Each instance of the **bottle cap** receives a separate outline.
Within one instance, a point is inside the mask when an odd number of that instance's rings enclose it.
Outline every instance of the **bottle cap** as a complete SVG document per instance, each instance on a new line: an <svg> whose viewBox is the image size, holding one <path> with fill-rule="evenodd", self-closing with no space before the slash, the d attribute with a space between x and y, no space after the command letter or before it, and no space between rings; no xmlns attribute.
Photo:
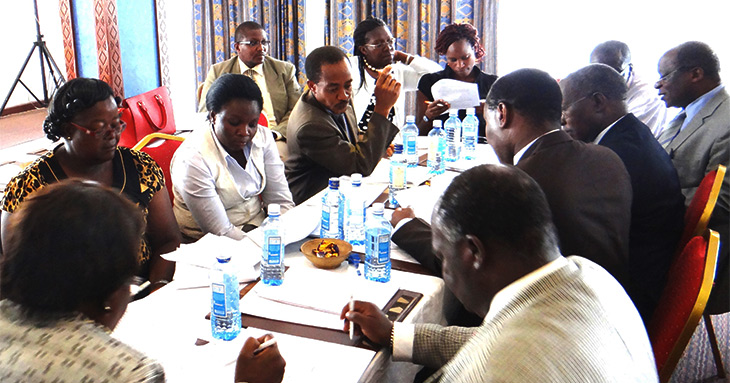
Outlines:
<svg viewBox="0 0 730 383"><path fill-rule="evenodd" d="M218 264L219 263L228 263L231 259L231 255L229 254L220 253L216 256Z"/></svg>
<svg viewBox="0 0 730 383"><path fill-rule="evenodd" d="M469 115L474 115L475 113L475 108L471 107L472 108L467 108L466 110L466 114Z"/></svg>
<svg viewBox="0 0 730 383"><path fill-rule="evenodd" d="M374 214L378 214L382 215L384 211L384 203L373 203L372 206L372 211Z"/></svg>
<svg viewBox="0 0 730 383"><path fill-rule="evenodd" d="M353 173L351 176L351 182L353 186L360 186L362 182L362 174L358 173Z"/></svg>
<svg viewBox="0 0 730 383"><path fill-rule="evenodd" d="M454 116L458 115L458 109L457 109L451 108L453 109L449 109L449 114L450 116Z"/></svg>
<svg viewBox="0 0 730 383"><path fill-rule="evenodd" d="M268 215L271 216L279 216L280 214L280 205L276 203L272 203L268 205Z"/></svg>
<svg viewBox="0 0 730 383"><path fill-rule="evenodd" d="M403 145L398 143L394 144L394 153L397 154L402 154L403 152Z"/></svg>
<svg viewBox="0 0 730 383"><path fill-rule="evenodd" d="M407 115L409 116L406 116L406 123L415 123L415 116L411 115Z"/></svg>
<svg viewBox="0 0 730 383"><path fill-rule="evenodd" d="M442 128L442 121L440 120L433 120L433 127L435 128L439 127L437 128Z"/></svg>
<svg viewBox="0 0 730 383"><path fill-rule="evenodd" d="M337 177L331 177L329 180L329 187L332 189L338 189L339 187L339 178Z"/></svg>

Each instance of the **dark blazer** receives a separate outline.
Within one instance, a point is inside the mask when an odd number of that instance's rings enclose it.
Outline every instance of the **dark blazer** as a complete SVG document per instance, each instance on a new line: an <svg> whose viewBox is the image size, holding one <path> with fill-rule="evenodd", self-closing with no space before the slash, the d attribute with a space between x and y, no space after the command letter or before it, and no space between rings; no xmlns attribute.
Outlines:
<svg viewBox="0 0 730 383"><path fill-rule="evenodd" d="M608 271L626 288L628 281L628 250L631 209L631 188L629 176L620 159L610 149L575 141L564 131L556 131L540 138L525 152L517 166L536 180L545 193L553 215L562 254L566 255L580 255L597 263ZM439 264L429 259L434 258L431 248L424 243L430 243L430 230L424 230L425 223L414 220L401 227L393 236L394 242L426 266ZM416 235L420 237L421 245L414 246L419 241ZM409 241L402 241L403 237L408 237Z"/></svg>
<svg viewBox="0 0 730 383"><path fill-rule="evenodd" d="M631 179L633 196L629 244L630 288L628 292L646 323L650 319L665 285L667 271L674 255L679 238L683 229L684 199L677 174L669 156L652 134L649 128L632 114L627 114L615 123L598 144L610 148L622 159Z"/></svg>
<svg viewBox="0 0 730 383"><path fill-rule="evenodd" d="M294 202L298 205L328 186L328 178L360 173L364 176L370 175L385 153L390 143L398 132L398 128L381 115L373 113L366 132L360 134L356 129L357 123L352 105L349 105L345 113L351 135L358 141L353 145L339 128L331 114L306 90L290 115L287 131L287 143L289 154L285 163L285 171Z"/></svg>

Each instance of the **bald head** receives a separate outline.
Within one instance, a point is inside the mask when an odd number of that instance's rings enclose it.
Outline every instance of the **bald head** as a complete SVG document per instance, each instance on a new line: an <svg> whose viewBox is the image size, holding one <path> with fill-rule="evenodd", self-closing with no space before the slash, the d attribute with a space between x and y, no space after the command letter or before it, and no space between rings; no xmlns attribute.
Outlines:
<svg viewBox="0 0 730 383"><path fill-rule="evenodd" d="M631 62L631 54L629 48L625 43L614 40L610 41L607 41L600 44L595 47L591 54L590 61L592 63L601 63L609 66L618 72L624 71Z"/></svg>
<svg viewBox="0 0 730 383"><path fill-rule="evenodd" d="M627 90L627 86L622 76L612 68L603 64L591 64L571 74L560 82L560 87L563 93L562 116L563 129L576 139L588 142L593 141L601 131L626 114L627 110L625 102Z"/></svg>

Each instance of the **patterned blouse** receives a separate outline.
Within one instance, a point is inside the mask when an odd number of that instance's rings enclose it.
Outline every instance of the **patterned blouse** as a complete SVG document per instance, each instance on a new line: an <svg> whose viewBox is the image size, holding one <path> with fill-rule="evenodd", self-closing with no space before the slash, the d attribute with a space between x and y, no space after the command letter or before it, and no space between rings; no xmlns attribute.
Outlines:
<svg viewBox="0 0 730 383"><path fill-rule="evenodd" d="M148 206L155 193L165 187L163 173L159 167L150 156L145 153L118 146L113 159L113 179L111 187L118 190L143 210L143 214L146 220L148 212ZM51 152L39 158L27 167L7 184L1 206L2 210L13 213L29 195L45 186L68 178L55 155L60 145ZM150 249L147 243L147 239L143 238L139 255L140 266L140 275L146 276L150 254Z"/></svg>
<svg viewBox="0 0 730 383"><path fill-rule="evenodd" d="M60 320L41 322L27 318L24 314L21 306L8 300L2 300L0 304L0 382L134 382L145 383L166 381L163 367L154 360L110 336L106 328L80 314Z"/></svg>

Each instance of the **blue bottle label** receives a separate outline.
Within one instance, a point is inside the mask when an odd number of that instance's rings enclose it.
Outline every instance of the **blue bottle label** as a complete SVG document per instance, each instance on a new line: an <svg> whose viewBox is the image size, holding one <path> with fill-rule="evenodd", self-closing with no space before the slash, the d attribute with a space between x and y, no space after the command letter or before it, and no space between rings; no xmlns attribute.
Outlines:
<svg viewBox="0 0 730 383"><path fill-rule="evenodd" d="M213 306L212 311L214 316L221 317L227 317L226 296L226 288L224 284L216 283L211 284L212 292L212 296Z"/></svg>
<svg viewBox="0 0 730 383"><path fill-rule="evenodd" d="M408 135L406 139L406 153L410 155L416 154L417 152L416 146L417 142L416 136L412 135Z"/></svg>
<svg viewBox="0 0 730 383"><path fill-rule="evenodd" d="M322 212L322 219L321 226L324 231L329 231L330 229L330 215L329 208L327 207L323 207Z"/></svg>
<svg viewBox="0 0 730 383"><path fill-rule="evenodd" d="M280 264L281 260L281 237L277 236L269 237L267 245L268 249L268 259L267 261L269 265L276 265Z"/></svg>
<svg viewBox="0 0 730 383"><path fill-rule="evenodd" d="M383 264L389 262L390 239L388 234L378 235L377 247L378 245L378 263Z"/></svg>

